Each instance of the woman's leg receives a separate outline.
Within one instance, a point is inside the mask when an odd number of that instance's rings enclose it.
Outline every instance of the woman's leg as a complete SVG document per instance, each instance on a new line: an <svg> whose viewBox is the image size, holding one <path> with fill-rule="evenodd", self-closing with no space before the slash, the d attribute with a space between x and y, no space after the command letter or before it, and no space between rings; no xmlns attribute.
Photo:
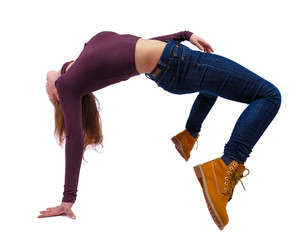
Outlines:
<svg viewBox="0 0 300 240"><path fill-rule="evenodd" d="M180 44L176 44L179 46L173 49L169 59L170 67L168 71L164 74L162 79L158 79L159 86L170 92L177 94L182 94L195 92L199 92L222 97L231 100L249 104L238 120L234 128L231 136L225 147L224 152L225 156L223 160L228 164L233 158L240 163L244 163L251 152L254 146L271 122L279 110L281 99L280 93L274 85L237 63L231 60L215 54L204 53L199 51L194 51ZM200 128L198 124L198 129L192 128L197 131ZM199 114L201 117L206 115Z"/></svg>
<svg viewBox="0 0 300 240"><path fill-rule="evenodd" d="M185 130L184 130L173 137L171 139L174 144L176 149L185 160L188 161L190 157L190 153L194 146L199 136L199 133L203 122L212 107L216 101L217 97L213 95L204 93L199 93L192 107L188 120L186 124Z"/></svg>
<svg viewBox="0 0 300 240"><path fill-rule="evenodd" d="M190 134L195 138L196 138L201 129L202 124L204 120L213 106L216 101L217 97L218 96L210 95L212 94L199 93L197 97L194 102L191 110L185 127Z"/></svg>
<svg viewBox="0 0 300 240"><path fill-rule="evenodd" d="M213 54L203 54L199 68L202 78L198 83L199 90L205 90L231 100L247 103L249 104L240 116L232 132L231 136L224 149L224 155L222 158L227 165L234 159L235 160L240 163L244 163L249 156L253 148L271 122L278 112L281 102L281 96L279 91L274 85L252 72L238 64L226 58ZM203 77L203 71L205 74Z"/></svg>
<svg viewBox="0 0 300 240"><path fill-rule="evenodd" d="M222 97L231 100L248 104L236 123L231 136L228 142L225 146L223 157L195 166L194 169L197 177L202 187L209 211L217 225L222 230L229 221L227 213L226 206L232 197L234 188L240 179L244 177L245 168L244 163L251 152L254 146L271 122L277 113L281 103L281 94L275 86L259 76L240 65L228 59L218 55L205 53L197 51L193 51L177 42L170 42L167 46L162 56L161 61L165 64L160 64L163 70L159 76L152 78L158 85L167 91L177 94L181 94L199 92ZM200 121L194 120L196 132L200 129L202 121L201 118L207 114L202 114L200 109L199 116ZM192 108L192 116L197 116L197 101L196 106ZM200 122L200 127L196 124Z"/></svg>
<svg viewBox="0 0 300 240"><path fill-rule="evenodd" d="M238 64L226 58L213 54L206 54L199 52L192 52L190 58L187 50L187 62L183 64L185 56L174 62L181 70L179 75L177 71L178 80L172 83L175 87L175 91L184 86L184 91L189 92L192 88L232 100L248 104L236 123L229 140L225 147L223 157L195 166L194 169L197 177L202 187L206 202L213 219L221 231L228 223L229 219L226 208L227 204L232 198L234 189L239 180L244 177L245 168L244 163L251 152L254 146L267 128L279 110L281 102L281 97L280 93L276 87L264 79Z"/></svg>
<svg viewBox="0 0 300 240"><path fill-rule="evenodd" d="M240 163L244 163L249 156L254 146L260 138L271 122L277 113L279 109L281 102L281 97L280 93L276 87L270 83L264 82L263 86L257 98L251 102L248 106L243 112L236 123L230 138L224 149L224 153L223 160L228 164L233 159Z"/></svg>

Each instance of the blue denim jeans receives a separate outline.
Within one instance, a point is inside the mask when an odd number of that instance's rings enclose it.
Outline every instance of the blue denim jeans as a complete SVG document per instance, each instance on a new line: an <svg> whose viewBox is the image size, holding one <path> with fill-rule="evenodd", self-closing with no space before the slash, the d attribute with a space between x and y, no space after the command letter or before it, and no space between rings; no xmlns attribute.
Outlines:
<svg viewBox="0 0 300 240"><path fill-rule="evenodd" d="M190 112L186 125L186 129L190 132L199 132L203 121L214 104L218 96L227 99L248 104L236 123L230 138L224 149L224 155L241 163L245 162L257 142L271 122L279 110L281 102L281 96L279 90L271 83L235 62L219 55L192 50L178 42L173 40L169 40L163 52L157 65L151 73L145 73L147 77L155 81L158 86L171 93L178 94L183 94L199 92ZM231 114L229 109L228 114Z"/></svg>

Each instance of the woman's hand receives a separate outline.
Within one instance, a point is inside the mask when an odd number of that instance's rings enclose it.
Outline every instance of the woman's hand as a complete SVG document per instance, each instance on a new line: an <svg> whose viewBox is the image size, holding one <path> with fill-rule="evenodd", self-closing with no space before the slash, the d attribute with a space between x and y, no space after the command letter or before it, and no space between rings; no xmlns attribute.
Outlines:
<svg viewBox="0 0 300 240"><path fill-rule="evenodd" d="M196 46L202 51L209 53L213 52L213 49L209 43L208 43L202 38L194 34L192 34L189 41L194 45Z"/></svg>
<svg viewBox="0 0 300 240"><path fill-rule="evenodd" d="M58 206L53 208L48 208L45 210L40 212L41 215L38 216L38 218L50 217L62 215L68 215L71 219L75 219L76 217L74 213L72 212L71 208L73 204L73 203L66 202L62 202L61 205Z"/></svg>

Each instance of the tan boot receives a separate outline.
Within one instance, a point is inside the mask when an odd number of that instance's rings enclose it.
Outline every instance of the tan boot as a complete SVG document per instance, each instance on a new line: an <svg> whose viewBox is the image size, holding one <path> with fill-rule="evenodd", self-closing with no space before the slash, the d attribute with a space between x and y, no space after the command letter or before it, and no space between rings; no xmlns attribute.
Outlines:
<svg viewBox="0 0 300 240"><path fill-rule="evenodd" d="M195 143L197 140L199 136L199 134L198 133L196 140L186 129L175 136L171 138L172 141L175 145L175 147L182 157L183 157L187 162L190 157L190 152L193 148Z"/></svg>
<svg viewBox="0 0 300 240"><path fill-rule="evenodd" d="M243 164L240 164L233 160L228 167L221 158L219 158L196 166L195 165L194 170L199 181L202 187L206 202L210 213L213 219L221 231L227 224L229 220L226 209L227 202L231 200L235 186L240 180L242 178L248 175L250 171L245 168ZM243 177L243 173L246 169L248 173Z"/></svg>

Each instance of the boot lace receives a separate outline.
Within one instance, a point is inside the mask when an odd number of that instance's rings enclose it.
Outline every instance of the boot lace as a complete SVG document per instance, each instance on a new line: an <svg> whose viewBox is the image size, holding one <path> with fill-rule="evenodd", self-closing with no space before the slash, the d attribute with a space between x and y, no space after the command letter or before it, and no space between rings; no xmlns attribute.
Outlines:
<svg viewBox="0 0 300 240"><path fill-rule="evenodd" d="M233 171L233 167L230 167L230 170L232 171L227 171L227 174L231 177L225 177L225 180L228 180L224 183L229 187L224 189L230 196L229 201L232 199L233 193L235 187L238 182L241 182L242 185L244 190L246 191L246 190L242 181L240 180L243 178L249 175L250 171L246 168L245 167L245 171L247 171L247 173L248 174L244 175L239 172L237 172ZM236 166L235 162L233 165Z"/></svg>

